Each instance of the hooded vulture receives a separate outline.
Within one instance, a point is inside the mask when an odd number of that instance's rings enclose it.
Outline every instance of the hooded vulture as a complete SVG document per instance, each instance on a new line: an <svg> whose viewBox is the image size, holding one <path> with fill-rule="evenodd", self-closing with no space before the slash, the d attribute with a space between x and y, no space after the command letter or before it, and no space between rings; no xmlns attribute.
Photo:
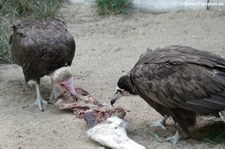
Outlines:
<svg viewBox="0 0 225 149"><path fill-rule="evenodd" d="M29 85L36 84L36 89L37 97L35 101L32 105L38 105L41 111L42 109L43 111L42 104L47 104L47 101L43 99L40 90L40 78L46 75L50 75L52 83L52 89L51 94L49 99L52 100L56 99L57 94L55 86L60 85L68 91L70 92L73 97L76 97L76 91L74 90L72 73L69 68L72 63L74 57L75 51L75 42L72 36L67 29L66 24L62 21L52 18L48 17L40 20L28 20L21 23L13 26L13 33L10 38L11 49L12 57L15 63L22 67L23 73L26 81Z"/></svg>
<svg viewBox="0 0 225 149"><path fill-rule="evenodd" d="M177 130L175 135L166 139L175 144L180 139L181 135L190 136L190 128L196 124L196 116L212 115L220 118L221 113L219 113L225 109L225 59L219 56L206 51L199 50L189 47L175 45L152 51L148 51L142 55L131 71L129 75L122 76L117 83L118 87L111 101L112 105L119 98L127 92L134 95L138 95L144 99L147 103L164 117L164 118L161 122L165 121L167 117L171 117L176 122L178 130Z"/></svg>

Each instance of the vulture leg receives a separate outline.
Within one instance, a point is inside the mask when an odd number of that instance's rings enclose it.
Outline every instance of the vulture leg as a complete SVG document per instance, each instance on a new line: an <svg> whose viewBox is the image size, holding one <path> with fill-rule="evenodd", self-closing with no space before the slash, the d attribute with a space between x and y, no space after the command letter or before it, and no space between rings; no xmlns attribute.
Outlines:
<svg viewBox="0 0 225 149"><path fill-rule="evenodd" d="M51 77L51 88L52 88L50 97L49 98L49 103L55 103L56 99L57 98L59 94L57 92L55 83Z"/></svg>
<svg viewBox="0 0 225 149"><path fill-rule="evenodd" d="M183 129L179 126L180 125L176 123L177 130L174 136L168 137L167 136L166 141L168 141L174 144L178 144L176 143L181 139L187 139L189 137L189 133L190 129L189 128L187 132L183 131Z"/></svg>
<svg viewBox="0 0 225 149"><path fill-rule="evenodd" d="M152 122L151 125L152 126L157 126L163 128L161 129L166 129L165 124L166 124L166 120L169 118L166 116L165 117L163 116L160 120Z"/></svg>
<svg viewBox="0 0 225 149"><path fill-rule="evenodd" d="M40 84L36 82L36 89L37 97L34 103L30 104L33 105L38 105L39 108L42 112L43 110L42 104L48 104L48 102L44 100L42 96L41 97L40 88Z"/></svg>
<svg viewBox="0 0 225 149"><path fill-rule="evenodd" d="M174 144L177 144L178 140L180 140L181 136L180 132L178 131L180 130L177 130L174 136L169 137L165 140L168 141Z"/></svg>

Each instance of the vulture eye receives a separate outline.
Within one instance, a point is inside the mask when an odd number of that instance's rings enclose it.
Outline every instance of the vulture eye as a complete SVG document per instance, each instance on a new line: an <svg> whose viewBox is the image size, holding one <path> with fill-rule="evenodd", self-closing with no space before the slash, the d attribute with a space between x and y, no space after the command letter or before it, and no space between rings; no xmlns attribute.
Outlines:
<svg viewBox="0 0 225 149"><path fill-rule="evenodd" d="M64 84L59 84L62 86L64 86Z"/></svg>

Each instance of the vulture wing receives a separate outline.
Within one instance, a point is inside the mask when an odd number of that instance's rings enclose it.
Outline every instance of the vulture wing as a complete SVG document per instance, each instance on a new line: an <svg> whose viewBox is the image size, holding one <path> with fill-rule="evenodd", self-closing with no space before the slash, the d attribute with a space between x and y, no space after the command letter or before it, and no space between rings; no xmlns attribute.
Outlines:
<svg viewBox="0 0 225 149"><path fill-rule="evenodd" d="M20 24L13 26L13 33L10 38L11 47L12 55L13 60L19 65L22 66L25 77L27 81L31 79L39 78L50 73L56 69L67 65L71 65L74 56L75 50L75 42L71 34L67 30L65 23L59 20L51 18L44 18L46 19L38 20L26 21Z"/></svg>
<svg viewBox="0 0 225 149"><path fill-rule="evenodd" d="M215 114L219 111L225 109L225 59L211 53L194 49L189 47L181 46L172 46L166 48L148 52L143 55L132 70L131 73L131 80L133 85L142 97L146 100L151 100L161 105L170 109L179 108L189 110L197 113L202 115L205 114Z"/></svg>

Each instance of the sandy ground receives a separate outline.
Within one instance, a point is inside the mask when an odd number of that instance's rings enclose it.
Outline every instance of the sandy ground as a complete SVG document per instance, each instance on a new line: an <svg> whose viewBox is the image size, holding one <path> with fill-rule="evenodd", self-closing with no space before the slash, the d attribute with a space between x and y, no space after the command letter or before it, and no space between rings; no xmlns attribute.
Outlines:
<svg viewBox="0 0 225 149"><path fill-rule="evenodd" d="M149 47L153 49L166 46L173 44L186 45L201 49L208 50L224 56L225 47L224 43L225 35L225 13L205 11L203 12L174 12L156 15L138 12L125 16L117 16L101 17L95 14L95 10L86 6L77 4L75 5L65 6L62 10L69 29L75 39L77 44L76 55L73 62L72 70L76 78L75 83L76 87L81 87L89 91L100 101L105 104L109 104L109 98L114 91L118 78L132 68L141 54ZM37 107L24 108L24 106L31 104L36 96L35 91L27 87L25 83L21 68L16 65L9 65L1 64L0 70L0 149L58 149L97 149L99 145L88 138L86 134L87 127L84 121L76 117L71 113L58 110L56 106L52 105L46 106L44 112L39 111ZM148 148L192 148L196 149L215 148L220 148L220 146L211 145L191 139L181 141L176 145L166 142L157 142L150 134L146 123L159 119L160 115L149 106L139 97L124 97L115 104L115 106L121 106L131 111L124 118L129 122L128 135L134 140ZM43 77L41 85L42 94L47 98L50 93L50 81L49 77ZM162 130L158 128L152 128L162 136L166 136L171 135L175 132L172 121L169 122L168 130Z"/></svg>

